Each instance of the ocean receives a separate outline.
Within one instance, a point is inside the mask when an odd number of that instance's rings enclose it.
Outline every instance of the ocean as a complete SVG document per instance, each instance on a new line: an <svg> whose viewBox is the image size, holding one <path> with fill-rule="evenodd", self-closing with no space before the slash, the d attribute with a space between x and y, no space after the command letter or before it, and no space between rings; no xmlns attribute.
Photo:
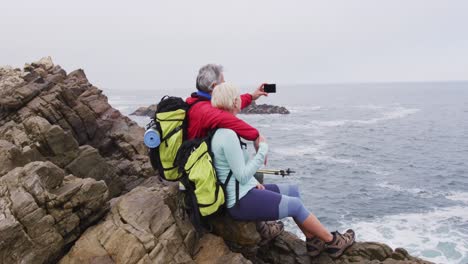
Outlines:
<svg viewBox="0 0 468 264"><path fill-rule="evenodd" d="M404 247L413 255L438 263L468 263L468 82L435 83L388 83L366 84L290 85L277 84L278 93L259 99L258 104L266 103L284 106L292 112L288 115L238 115L257 129L266 137L270 147L267 168L283 169L290 168L297 173L285 177L270 175L265 176L266 183L291 183L299 185L305 206L330 230L344 231L348 228L354 228L358 241L374 241L386 243L392 247ZM168 94L186 97L191 93L191 89L170 91L156 90L144 90L120 91L104 90L112 106L127 114L139 107L158 102L163 95ZM292 220L286 220L286 229L303 237ZM129 116L144 127L150 118Z"/></svg>

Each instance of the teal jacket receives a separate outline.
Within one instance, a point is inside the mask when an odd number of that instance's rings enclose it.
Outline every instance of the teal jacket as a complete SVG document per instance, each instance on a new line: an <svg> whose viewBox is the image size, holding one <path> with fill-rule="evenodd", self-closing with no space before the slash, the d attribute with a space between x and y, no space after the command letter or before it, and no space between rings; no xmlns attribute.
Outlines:
<svg viewBox="0 0 468 264"><path fill-rule="evenodd" d="M212 139L211 148L214 155L214 164L219 180L224 183L231 169L233 173L231 179L226 188L227 194L226 202L229 209L235 205L235 182L234 177L239 183L239 199L246 195L252 188L255 188L258 182L254 177L255 172L263 165L268 149L267 143L261 142L259 146L259 150L253 158L249 160L248 154L246 150L241 148L239 138L232 129L219 129L217 130Z"/></svg>

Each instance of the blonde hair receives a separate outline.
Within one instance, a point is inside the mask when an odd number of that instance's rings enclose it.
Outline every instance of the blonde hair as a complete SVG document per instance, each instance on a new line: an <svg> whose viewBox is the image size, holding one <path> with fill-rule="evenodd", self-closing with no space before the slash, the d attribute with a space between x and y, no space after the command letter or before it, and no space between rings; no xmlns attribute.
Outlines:
<svg viewBox="0 0 468 264"><path fill-rule="evenodd" d="M237 105L237 100L240 100L239 89L234 85L230 83L223 83L216 86L213 91L211 100L212 106L217 108L231 112L236 109Z"/></svg>

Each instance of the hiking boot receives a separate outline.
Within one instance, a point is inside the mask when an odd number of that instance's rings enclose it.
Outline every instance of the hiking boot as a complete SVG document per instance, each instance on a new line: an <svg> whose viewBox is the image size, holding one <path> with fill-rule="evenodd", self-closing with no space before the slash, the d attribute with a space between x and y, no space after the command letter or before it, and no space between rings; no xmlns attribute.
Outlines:
<svg viewBox="0 0 468 264"><path fill-rule="evenodd" d="M312 238L306 238L306 244L307 252L309 256L314 257L318 256L325 248L325 242L318 238L319 237L314 237Z"/></svg>
<svg viewBox="0 0 468 264"><path fill-rule="evenodd" d="M348 248L354 243L355 239L355 234L353 230L352 229L348 229L344 234L340 234L338 231L332 232L333 238L334 239L330 242L326 243L326 251L332 259L333 258L337 258L341 256L347 248Z"/></svg>
<svg viewBox="0 0 468 264"><path fill-rule="evenodd" d="M259 221L261 222L257 222L257 230L262 238L261 245L264 245L281 234L282 233L284 229L284 225L282 221Z"/></svg>

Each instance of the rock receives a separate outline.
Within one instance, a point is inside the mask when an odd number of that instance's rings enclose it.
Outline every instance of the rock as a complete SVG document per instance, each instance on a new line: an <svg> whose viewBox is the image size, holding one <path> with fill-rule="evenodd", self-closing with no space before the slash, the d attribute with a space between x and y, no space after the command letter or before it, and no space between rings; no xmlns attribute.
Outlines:
<svg viewBox="0 0 468 264"><path fill-rule="evenodd" d="M70 263L99 263L103 262L114 263L194 263L184 242L185 236L178 226L170 208L163 200L168 195L164 189L137 187L127 194L118 198L114 201L110 212L102 222L88 230L75 244L71 250L59 263L63 264Z"/></svg>
<svg viewBox="0 0 468 264"><path fill-rule="evenodd" d="M261 240L261 237L256 228L256 223L252 221L237 221L233 219L228 215L223 215L221 216L217 216L213 218L209 221L213 233L223 238L226 242L232 251L240 253L245 257L255 262L259 247L259 244Z"/></svg>
<svg viewBox="0 0 468 264"><path fill-rule="evenodd" d="M68 74L48 57L24 66L24 70L0 66L0 263L53 263L61 257L86 228L100 220L107 210L108 195L117 196L123 192L128 192L146 179L157 174L150 166L142 139L145 130L109 105L107 99L98 88L91 85L81 69ZM65 176L64 170L74 175Z"/></svg>
<svg viewBox="0 0 468 264"><path fill-rule="evenodd" d="M195 262L200 264L204 263L225 264L247 264L252 262L246 259L239 253L235 253L231 252L224 242L222 238L215 236L211 234L205 234L200 240L200 250L194 258Z"/></svg>
<svg viewBox="0 0 468 264"><path fill-rule="evenodd" d="M58 125L51 125L46 119L36 116L24 120L23 125L24 129L30 140L29 144L35 143L40 153L45 157L47 157L57 165L63 167L72 161L77 156L78 144L74 138L70 134L66 132Z"/></svg>
<svg viewBox="0 0 468 264"><path fill-rule="evenodd" d="M289 232L285 231L282 234L270 243L260 248L259 252L257 257L268 263L295 263L326 264L369 263L404 264L430 264L431 262L426 261L410 256L406 251L399 249L393 250L385 244L372 242L355 242L339 259L332 259L324 251L317 258L311 258L307 255L305 243Z"/></svg>
<svg viewBox="0 0 468 264"><path fill-rule="evenodd" d="M137 109L137 110L130 114L130 115L143 116L154 117L157 109L157 104L153 104L147 107L141 107Z"/></svg>
<svg viewBox="0 0 468 264"><path fill-rule="evenodd" d="M20 149L13 144L9 142L4 140L0 140L0 176L5 174L17 167L22 166L26 164L28 159L24 156Z"/></svg>
<svg viewBox="0 0 468 264"><path fill-rule="evenodd" d="M117 175L117 170L113 166L106 162L96 149L88 145L84 145L79 148L78 155L73 161L66 166L66 170L78 177L83 178L92 178L98 180L104 180L107 184L111 196L117 196L123 188L123 183Z"/></svg>
<svg viewBox="0 0 468 264"><path fill-rule="evenodd" d="M31 66L35 67L39 67L43 69L45 71L47 71L53 68L54 66L53 61L52 63L52 59L49 55L48 57L44 57L39 60L40 61L34 62L33 62Z"/></svg>
<svg viewBox="0 0 468 264"><path fill-rule="evenodd" d="M288 110L284 107L276 106L272 105L264 104L257 105L255 101L253 101L249 106L243 109L240 113L243 114L290 114L289 110Z"/></svg>
<svg viewBox="0 0 468 264"><path fill-rule="evenodd" d="M111 195L116 196L133 188L150 176L157 175L149 165L146 148L143 142L144 129L109 105L107 98L99 89L89 83L83 70L77 70L68 74L59 66L54 64L49 56L25 66L24 70L7 67L0 67L0 139L14 144L3 151L0 158L10 160L9 164L2 167L3 174L17 166L21 166L30 161L41 160L48 160L60 167L74 173L79 177L92 177L99 180L104 179L109 186ZM79 167L96 165L100 166L85 169ZM14 161L6 155L15 155ZM115 164L125 164L125 166L115 166Z"/></svg>
<svg viewBox="0 0 468 264"><path fill-rule="evenodd" d="M213 228L213 233L214 233L224 238L224 240L235 243L240 246L245 247L256 247L261 240L260 234L257 231L255 222L249 221L236 221L227 215L222 216L218 216L209 221Z"/></svg>
<svg viewBox="0 0 468 264"><path fill-rule="evenodd" d="M0 178L0 262L5 263L41 263L52 262L60 256L68 245L78 238L82 231L105 213L105 206L108 196L107 188L104 182L97 182L92 179L81 179L71 176L65 176L63 170L50 162L32 162L23 167L19 167Z"/></svg>

